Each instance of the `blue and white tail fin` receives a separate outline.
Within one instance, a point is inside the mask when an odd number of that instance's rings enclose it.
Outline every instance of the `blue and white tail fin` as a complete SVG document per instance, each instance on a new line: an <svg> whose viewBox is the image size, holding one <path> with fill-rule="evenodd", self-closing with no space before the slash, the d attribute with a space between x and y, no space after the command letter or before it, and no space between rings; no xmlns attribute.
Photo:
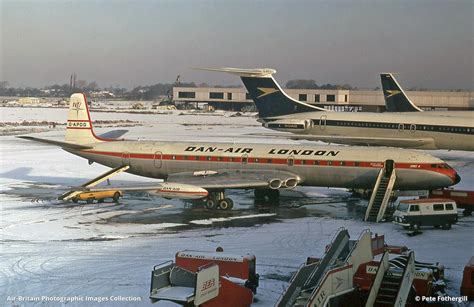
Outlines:
<svg viewBox="0 0 474 307"><path fill-rule="evenodd" d="M93 130L92 123L89 112L86 98L85 94L81 93L76 93L71 96L69 106L66 130L65 139L66 142L82 145L85 144L91 144L104 141L96 136Z"/></svg>
<svg viewBox="0 0 474 307"><path fill-rule="evenodd" d="M385 100L386 110L389 112L422 112L423 110L418 107L410 100L401 87L398 83L393 74L389 73L380 73L382 87Z"/></svg>
<svg viewBox="0 0 474 307"><path fill-rule="evenodd" d="M247 89L257 108L260 117L264 118L284 115L298 113L316 111L327 111L326 109L317 107L294 99L285 93L273 77L276 70L267 68L261 69L220 68L215 69L201 68L196 68L200 70L224 72L234 74L239 76Z"/></svg>

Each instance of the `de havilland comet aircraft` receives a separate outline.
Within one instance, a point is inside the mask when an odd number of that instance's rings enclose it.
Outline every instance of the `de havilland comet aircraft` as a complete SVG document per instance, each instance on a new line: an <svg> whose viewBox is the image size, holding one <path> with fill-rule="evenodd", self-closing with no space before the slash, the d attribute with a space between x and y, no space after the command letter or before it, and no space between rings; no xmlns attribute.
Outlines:
<svg viewBox="0 0 474 307"><path fill-rule="evenodd" d="M362 147L298 145L217 143L145 141L141 140L113 140L97 137L94 133L85 95L78 93L71 96L65 137L65 141L51 140L22 135L21 138L59 146L66 151L86 159L91 163L95 162L115 169L100 178L108 177L112 171L123 169L130 173L151 178L164 179L164 182L145 184L129 187L123 186L115 188L125 191L148 191L153 194L170 198L204 198L208 208L232 209L232 200L225 196L224 189L255 189L255 197L275 198L279 197L279 189L293 188L298 185L311 186L355 188L369 189L373 187L378 175L387 164L397 172L397 178L393 189L402 190L413 190L441 188L455 184L461 180L455 170L441 160L424 153L397 149L377 149ZM74 190L94 191L113 188L92 188L85 185Z"/></svg>
<svg viewBox="0 0 474 307"><path fill-rule="evenodd" d="M201 70L224 72L239 75L255 104L264 127L274 130L294 133L293 135L265 134L269 136L296 139L312 140L351 145L378 146L388 146L405 148L428 149L440 149L474 151L474 121L460 112L458 117L451 112L448 116L434 116L436 112L369 113L365 112L335 112L293 99L285 93L273 77L276 70L267 68L261 69L221 68L214 69L204 68L196 68Z"/></svg>

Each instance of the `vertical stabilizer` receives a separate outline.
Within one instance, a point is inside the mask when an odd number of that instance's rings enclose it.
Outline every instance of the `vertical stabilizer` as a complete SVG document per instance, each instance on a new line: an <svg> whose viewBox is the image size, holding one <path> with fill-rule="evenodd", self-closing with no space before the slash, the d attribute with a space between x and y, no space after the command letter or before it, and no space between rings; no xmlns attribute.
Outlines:
<svg viewBox="0 0 474 307"><path fill-rule="evenodd" d="M422 112L423 110L418 107L410 100L401 87L398 83L393 74L389 73L380 74L382 86L385 102L386 108L388 112Z"/></svg>
<svg viewBox="0 0 474 307"><path fill-rule="evenodd" d="M270 117L279 116L297 113L317 111L327 111L326 109L317 107L294 99L284 92L280 86L272 76L277 70L267 68L261 69L220 68L214 69L198 68L201 70L225 72L240 76L242 81L255 104L259 113L259 117L263 118Z"/></svg>
<svg viewBox="0 0 474 307"><path fill-rule="evenodd" d="M92 123L89 112L86 98L85 94L81 93L75 93L70 98L67 122L65 138L65 141L77 144L90 144L99 142L104 141L96 136L93 131Z"/></svg>

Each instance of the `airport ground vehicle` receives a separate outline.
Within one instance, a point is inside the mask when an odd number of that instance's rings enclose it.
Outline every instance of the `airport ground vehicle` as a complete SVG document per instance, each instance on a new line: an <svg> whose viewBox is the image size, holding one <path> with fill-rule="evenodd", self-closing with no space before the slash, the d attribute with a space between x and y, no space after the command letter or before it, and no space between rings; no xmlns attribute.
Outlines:
<svg viewBox="0 0 474 307"><path fill-rule="evenodd" d="M461 285L460 292L461 296L468 296L469 301L470 300L474 300L474 255L469 261L464 268L463 273L463 277Z"/></svg>
<svg viewBox="0 0 474 307"><path fill-rule="evenodd" d="M123 196L122 192L118 190L107 190L103 191L97 191L83 192L77 195L73 198L73 202L77 202L81 200L85 200L89 204L96 200L100 203L104 201L107 198L111 198L114 202L118 202L119 198Z"/></svg>
<svg viewBox="0 0 474 307"><path fill-rule="evenodd" d="M393 216L393 223L400 225L407 229L417 230L422 226L431 226L438 227L440 226L444 229L450 229L452 224L456 223L458 219L457 208L456 203L452 200L436 198L428 198L426 199L405 200L400 202Z"/></svg>
<svg viewBox="0 0 474 307"><path fill-rule="evenodd" d="M176 253L175 262L169 261L155 266L152 273L150 292L150 298L153 303L159 301L170 301L184 305L216 306L250 306L259 284L259 276L256 272L256 257L250 254L240 255L225 253L219 247L216 252L186 250Z"/></svg>
<svg viewBox="0 0 474 307"><path fill-rule="evenodd" d="M435 190L431 190L429 193L429 197L437 198L450 199L456 202L458 208L464 208L463 215L467 216L471 215L474 210L474 191L465 190L445 189L439 189Z"/></svg>
<svg viewBox="0 0 474 307"><path fill-rule="evenodd" d="M444 267L438 263L428 263L415 260L415 252L404 246L386 245L385 236L374 234L369 230L364 230L356 240L351 240L348 229L340 228L334 236L330 244L326 246L323 256L318 258L310 257L298 270L291 279L287 287L278 300L276 306L367 306L419 306L415 296L445 296Z"/></svg>

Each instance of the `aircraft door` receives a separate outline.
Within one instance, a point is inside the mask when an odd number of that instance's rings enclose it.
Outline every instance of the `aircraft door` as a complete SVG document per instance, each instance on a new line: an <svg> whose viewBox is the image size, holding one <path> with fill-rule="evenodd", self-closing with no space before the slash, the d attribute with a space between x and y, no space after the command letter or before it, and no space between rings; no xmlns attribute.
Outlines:
<svg viewBox="0 0 474 307"><path fill-rule="evenodd" d="M384 165L385 173L385 177L390 177L390 176L392 173L393 172L395 163L394 160L386 160Z"/></svg>
<svg viewBox="0 0 474 307"><path fill-rule="evenodd" d="M247 154L243 154L241 157L242 164L247 164L248 162L248 156Z"/></svg>
<svg viewBox="0 0 474 307"><path fill-rule="evenodd" d="M399 132L403 132L404 130L404 124L400 123L398 126L398 130Z"/></svg>
<svg viewBox="0 0 474 307"><path fill-rule="evenodd" d="M319 125L321 130L324 130L326 127L326 121L327 117L326 115L322 115L320 118Z"/></svg>
<svg viewBox="0 0 474 307"><path fill-rule="evenodd" d="M154 164L155 168L161 168L162 166L162 152L160 151L156 151L154 154Z"/></svg>
<svg viewBox="0 0 474 307"><path fill-rule="evenodd" d="M123 152L122 155L122 165L130 165L130 153L128 152Z"/></svg>
<svg viewBox="0 0 474 307"><path fill-rule="evenodd" d="M294 164L294 155L293 157L292 155L288 157L287 161L287 165L289 166L293 166Z"/></svg>

